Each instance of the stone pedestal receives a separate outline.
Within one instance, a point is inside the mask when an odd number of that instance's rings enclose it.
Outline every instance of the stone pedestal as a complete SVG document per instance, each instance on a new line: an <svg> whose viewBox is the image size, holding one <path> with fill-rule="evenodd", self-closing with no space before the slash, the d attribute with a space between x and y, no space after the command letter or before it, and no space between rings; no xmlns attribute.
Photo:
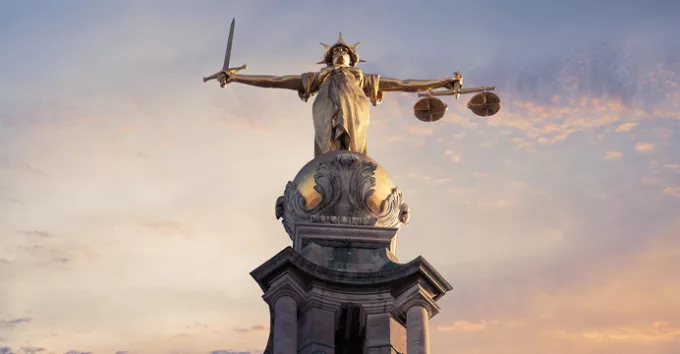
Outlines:
<svg viewBox="0 0 680 354"><path fill-rule="evenodd" d="M272 321L270 337L266 353L282 354L293 353L335 354L338 345L360 345L364 353L373 354L394 353L429 354L428 320L440 311L435 302L452 288L427 261L420 257L403 265L389 249L397 229L379 229L354 226L305 224L299 226L294 247L288 247L256 269L251 274L265 293L263 297L270 305ZM361 316L357 311L352 320L340 321L349 305L361 308ZM342 242L332 235L343 233ZM296 311L296 320L292 318L291 311ZM297 347L292 350L293 342Z"/></svg>
<svg viewBox="0 0 680 354"><path fill-rule="evenodd" d="M270 307L270 334L265 354L430 354L428 320L440 311L435 302L451 289L450 285L425 259L419 257L407 263L400 263L396 256L397 240L400 226L409 221L409 210L400 192L383 169L367 156L351 152L338 151L319 156L303 167L276 203L276 217L280 218L293 243L250 273L264 292L263 298Z"/></svg>

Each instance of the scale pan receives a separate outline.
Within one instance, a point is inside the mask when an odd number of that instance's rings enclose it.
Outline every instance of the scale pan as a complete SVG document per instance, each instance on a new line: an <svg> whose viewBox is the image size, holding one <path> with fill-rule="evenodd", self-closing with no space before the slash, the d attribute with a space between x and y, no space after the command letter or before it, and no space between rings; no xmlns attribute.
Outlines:
<svg viewBox="0 0 680 354"><path fill-rule="evenodd" d="M447 111L448 107L444 102L437 98L429 96L430 97L425 97L417 101L414 105L414 115L420 120L424 122L433 122L438 120L442 118Z"/></svg>
<svg viewBox="0 0 680 354"><path fill-rule="evenodd" d="M500 98L495 94L491 92L484 92L478 94L471 98L469 102L467 103L467 107L475 114L479 116L484 117L491 116L495 114L500 110L501 106Z"/></svg>

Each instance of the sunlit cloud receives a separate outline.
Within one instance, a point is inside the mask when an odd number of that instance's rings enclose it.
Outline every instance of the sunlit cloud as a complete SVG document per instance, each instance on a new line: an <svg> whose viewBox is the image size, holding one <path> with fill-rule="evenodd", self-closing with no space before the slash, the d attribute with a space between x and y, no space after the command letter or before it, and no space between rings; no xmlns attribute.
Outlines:
<svg viewBox="0 0 680 354"><path fill-rule="evenodd" d="M639 125L639 123L634 123L630 122L628 123L623 123L616 127L615 131L618 132L629 132Z"/></svg>
<svg viewBox="0 0 680 354"><path fill-rule="evenodd" d="M622 156L623 158L623 153L622 153L619 151L614 150L610 150L605 153L604 160L621 160Z"/></svg>
<svg viewBox="0 0 680 354"><path fill-rule="evenodd" d="M664 193L667 195L675 197L680 198L680 187L668 187L663 189L663 193Z"/></svg>
<svg viewBox="0 0 680 354"><path fill-rule="evenodd" d="M639 142L635 144L634 149L636 152L645 153L650 152L655 150L656 148L653 144L646 142Z"/></svg>
<svg viewBox="0 0 680 354"><path fill-rule="evenodd" d="M674 327L664 321L658 321L646 328L629 328L625 327L608 329L576 332L558 331L553 332L556 336L582 340L606 342L638 342L642 343L653 342L677 341L680 337L680 329Z"/></svg>
<svg viewBox="0 0 680 354"><path fill-rule="evenodd" d="M444 155L448 157L449 159L455 163L459 163L461 160L461 155L456 152L452 150L448 149L447 148L444 152Z"/></svg>
<svg viewBox="0 0 680 354"><path fill-rule="evenodd" d="M487 325L485 321L476 322L462 321L455 321L452 325L446 326L438 326L436 329L439 331L465 331L469 332L480 331L486 329Z"/></svg>
<svg viewBox="0 0 680 354"><path fill-rule="evenodd" d="M270 330L268 326L258 325L256 325L251 327L245 328L235 328L234 331L240 333L246 333L255 332L266 331Z"/></svg>

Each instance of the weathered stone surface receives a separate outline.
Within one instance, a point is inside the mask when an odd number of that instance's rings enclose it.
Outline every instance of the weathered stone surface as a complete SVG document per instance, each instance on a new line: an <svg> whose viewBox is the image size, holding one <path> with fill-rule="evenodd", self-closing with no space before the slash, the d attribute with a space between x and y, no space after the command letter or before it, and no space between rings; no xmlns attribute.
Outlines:
<svg viewBox="0 0 680 354"><path fill-rule="evenodd" d="M299 354L312 354L316 351L326 351L326 353L334 353L334 337L335 313L331 311L318 308L309 308L301 312L299 326L298 338Z"/></svg>
<svg viewBox="0 0 680 354"><path fill-rule="evenodd" d="M421 305L413 305L407 311L407 353L412 354L430 354L429 331L429 316L427 308Z"/></svg>
<svg viewBox="0 0 680 354"><path fill-rule="evenodd" d="M390 228L363 226L333 225L327 224L316 224L302 223L297 225L293 240L293 247L298 253L311 243L315 243L323 246L340 247L338 248L349 247L372 249L379 249L386 248L395 255L399 228Z"/></svg>
<svg viewBox="0 0 680 354"><path fill-rule="evenodd" d="M432 299L436 300L452 288L448 282L422 257L418 257L412 261L404 264L397 264L392 267L386 267L376 272L350 272L331 269L316 264L305 258L289 246L278 254L251 272L251 276L257 281L263 291L267 291L271 285L270 281L282 272L289 271L296 274L305 279L306 287L310 287L314 283L321 283L331 287L349 288L356 287L376 289L391 289L395 294L399 294L415 282L421 281L422 286L427 287L429 293L434 294Z"/></svg>
<svg viewBox="0 0 680 354"><path fill-rule="evenodd" d="M379 249L371 249L352 247L335 247L321 246L314 243L306 246L301 253L303 257L316 264L330 269L349 272L375 272L385 268L399 266L393 261L397 259L390 251L385 248Z"/></svg>
<svg viewBox="0 0 680 354"><path fill-rule="evenodd" d="M428 319L437 314L439 309L435 302L452 287L422 256L404 264L400 263L388 248L396 232L387 229L373 234L367 233L363 227L330 225L313 226L309 230L300 232L308 242L299 252L289 246L250 273L264 291L263 299L270 305L273 332L267 345L266 354L279 353L276 348L281 339L277 336L279 311L290 311L293 302L298 319L296 326L296 350L302 354L312 354L319 352L334 354L336 345L334 336L338 310L345 304L349 303L361 306L358 319L361 323L364 352L372 354L406 353L410 342L416 353L429 353L427 326ZM278 304L284 298L292 299L292 303L285 306ZM289 312L279 323L291 323ZM336 244L344 238L345 243ZM407 332L413 341L409 342ZM282 348L291 349L284 344Z"/></svg>
<svg viewBox="0 0 680 354"><path fill-rule="evenodd" d="M297 333L298 329L297 318L297 303L291 296L282 296L277 298L275 304L274 334L273 353L276 354L297 354L298 342L298 337Z"/></svg>
<svg viewBox="0 0 680 354"><path fill-rule="evenodd" d="M406 330L403 325L396 320L388 313L370 314L367 316L366 339L366 354L397 354L406 352Z"/></svg>

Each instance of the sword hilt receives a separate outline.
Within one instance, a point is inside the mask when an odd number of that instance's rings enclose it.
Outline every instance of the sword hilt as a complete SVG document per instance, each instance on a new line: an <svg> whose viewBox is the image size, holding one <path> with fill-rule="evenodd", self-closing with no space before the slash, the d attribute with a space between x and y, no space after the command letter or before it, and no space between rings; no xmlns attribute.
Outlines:
<svg viewBox="0 0 680 354"><path fill-rule="evenodd" d="M242 66L234 68L228 68L230 69L220 71L210 76L202 78L204 82L206 82L214 79L218 79L221 74L225 74L227 72L233 74L239 71L247 69L247 65L242 65Z"/></svg>

